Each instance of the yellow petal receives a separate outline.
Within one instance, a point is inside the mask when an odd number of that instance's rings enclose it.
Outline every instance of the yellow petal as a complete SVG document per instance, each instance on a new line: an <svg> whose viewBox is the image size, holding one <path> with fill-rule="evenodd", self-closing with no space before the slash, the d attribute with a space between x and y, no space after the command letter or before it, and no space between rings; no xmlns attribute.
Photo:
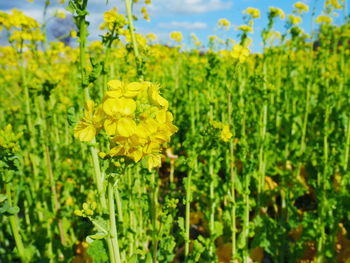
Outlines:
<svg viewBox="0 0 350 263"><path fill-rule="evenodd" d="M107 91L106 94L108 97L113 98L118 98L122 96L122 90L110 90L112 91Z"/></svg>
<svg viewBox="0 0 350 263"><path fill-rule="evenodd" d="M104 101L103 105L103 109L106 114L110 116L112 116L116 114L117 113L117 109L118 101L117 99L110 98L112 99L108 99Z"/></svg>
<svg viewBox="0 0 350 263"><path fill-rule="evenodd" d="M148 169L150 172L153 168L157 167L160 167L161 165L161 156L159 155L150 155L148 158Z"/></svg>
<svg viewBox="0 0 350 263"><path fill-rule="evenodd" d="M129 152L127 156L133 160L135 161L133 162L137 162L142 158L143 154L142 150L138 149L134 148L136 149L134 149L130 151Z"/></svg>
<svg viewBox="0 0 350 263"><path fill-rule="evenodd" d="M136 102L132 99L131 99L122 98L117 100L117 111L122 114L126 115L130 115L134 113L136 109Z"/></svg>
<svg viewBox="0 0 350 263"><path fill-rule="evenodd" d="M91 100L87 100L85 104L84 114L86 119L91 119L92 114L93 116L94 106L94 102Z"/></svg>
<svg viewBox="0 0 350 263"><path fill-rule="evenodd" d="M119 80L112 80L108 82L107 85L110 90L122 90L123 86L123 82Z"/></svg>
<svg viewBox="0 0 350 263"><path fill-rule="evenodd" d="M104 128L107 134L110 135L114 135L116 134L117 122L113 119L106 119L104 122Z"/></svg>
<svg viewBox="0 0 350 263"><path fill-rule="evenodd" d="M94 121L95 126L100 127L102 126L103 120L104 120L106 116L103 110L101 105L96 109L93 119L93 123Z"/></svg>
<svg viewBox="0 0 350 263"><path fill-rule="evenodd" d="M134 134L136 129L136 124L132 119L128 118L121 118L118 122L117 126L117 130L120 135L124 137L128 137Z"/></svg>
<svg viewBox="0 0 350 263"><path fill-rule="evenodd" d="M122 146L117 146L113 148L109 151L109 155L113 157L116 156L120 156L124 155L125 151L124 147Z"/></svg>
<svg viewBox="0 0 350 263"><path fill-rule="evenodd" d="M154 152L159 152L160 150L160 144L154 141L151 142L147 144L143 147L143 152L147 154L156 153Z"/></svg>
<svg viewBox="0 0 350 263"><path fill-rule="evenodd" d="M77 125L74 129L74 135L77 139L78 137L80 141L90 141L94 138L96 134L96 130L94 126L84 122L81 122L77 124Z"/></svg>
<svg viewBox="0 0 350 263"><path fill-rule="evenodd" d="M137 96L141 91L143 89L143 85L141 83L135 82L130 82L125 88L125 90L123 96L132 98L133 97Z"/></svg>
<svg viewBox="0 0 350 263"><path fill-rule="evenodd" d="M167 114L166 110L160 110L156 115L156 120L161 123L165 123L167 120Z"/></svg>

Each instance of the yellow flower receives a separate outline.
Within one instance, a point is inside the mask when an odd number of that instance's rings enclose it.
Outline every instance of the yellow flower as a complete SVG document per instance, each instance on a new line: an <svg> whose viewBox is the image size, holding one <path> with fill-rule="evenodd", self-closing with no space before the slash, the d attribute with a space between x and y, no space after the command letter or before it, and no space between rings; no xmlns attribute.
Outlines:
<svg viewBox="0 0 350 263"><path fill-rule="evenodd" d="M247 14L251 16L253 18L260 18L260 10L255 8L249 7L247 9L243 11L243 14Z"/></svg>
<svg viewBox="0 0 350 263"><path fill-rule="evenodd" d="M157 35L153 33L148 33L146 36L147 39L151 42L153 42L157 40Z"/></svg>
<svg viewBox="0 0 350 263"><path fill-rule="evenodd" d="M230 130L228 125L224 125L222 131L221 129L220 137L224 142L228 142L229 140L232 136L232 134Z"/></svg>
<svg viewBox="0 0 350 263"><path fill-rule="evenodd" d="M90 141L98 132L102 127L108 137L111 141L111 149L108 153L110 157L127 157L136 162L140 161L144 157L148 157L148 167L151 169L160 165L160 153L164 143L170 142L170 137L178 130L176 126L172 124L173 120L172 114L167 110L168 106L168 101L159 94L159 86L150 82L136 82L126 83L119 80L112 80L108 82L108 90L103 98L102 103L98 108L96 113L93 113L94 106L92 101L88 101L85 110L84 117L75 129L75 136L83 141Z"/></svg>
<svg viewBox="0 0 350 263"><path fill-rule="evenodd" d="M60 19L65 19L66 17L66 15L64 11L60 10L58 12L57 10L56 17Z"/></svg>
<svg viewBox="0 0 350 263"><path fill-rule="evenodd" d="M181 32L177 32L175 31L170 33L170 38L174 40L179 43L183 40L183 36Z"/></svg>
<svg viewBox="0 0 350 263"><path fill-rule="evenodd" d="M142 7L141 10L142 15L143 13L143 17L146 21L150 21L149 15L146 7Z"/></svg>
<svg viewBox="0 0 350 263"><path fill-rule="evenodd" d="M233 58L237 59L242 63L246 60L249 55L250 52L248 48L238 44L236 44L233 48L231 53Z"/></svg>
<svg viewBox="0 0 350 263"><path fill-rule="evenodd" d="M337 1L339 0L327 0L325 4L327 7L331 6L336 9L338 9L338 10L343 8L342 5Z"/></svg>
<svg viewBox="0 0 350 263"><path fill-rule="evenodd" d="M160 167L161 165L161 155L159 154L153 154L148 157L148 163L147 161L148 166L148 170L150 171L154 168L156 167Z"/></svg>
<svg viewBox="0 0 350 263"><path fill-rule="evenodd" d="M294 4L294 8L296 8L298 12L298 13L307 12L308 12L309 8L307 4L306 6L306 4L301 2L298 2Z"/></svg>
<svg viewBox="0 0 350 263"><path fill-rule="evenodd" d="M299 25L297 24L301 23L301 17L290 14L288 16L289 19L291 24L294 25Z"/></svg>
<svg viewBox="0 0 350 263"><path fill-rule="evenodd" d="M90 141L95 137L98 130L101 126L102 112L100 108L97 109L95 113L94 112L94 103L92 100L88 100L85 104L84 117L77 125L74 130L74 136L80 140L81 141Z"/></svg>
<svg viewBox="0 0 350 263"><path fill-rule="evenodd" d="M223 28L228 29L230 27L231 23L229 22L230 21L224 18L222 18L218 20L218 26Z"/></svg>
<svg viewBox="0 0 350 263"><path fill-rule="evenodd" d="M332 18L326 15L319 15L316 19L316 23L323 24L331 24L332 22Z"/></svg>
<svg viewBox="0 0 350 263"><path fill-rule="evenodd" d="M273 17L279 16L281 20L282 19L285 19L285 14L282 9L274 7L269 7L270 15Z"/></svg>
<svg viewBox="0 0 350 263"><path fill-rule="evenodd" d="M72 38L76 38L77 36L77 32L73 30L70 32L70 34Z"/></svg>
<svg viewBox="0 0 350 263"><path fill-rule="evenodd" d="M243 25L239 26L235 29L240 30L247 33L248 32L252 32L253 30L251 26L246 25Z"/></svg>

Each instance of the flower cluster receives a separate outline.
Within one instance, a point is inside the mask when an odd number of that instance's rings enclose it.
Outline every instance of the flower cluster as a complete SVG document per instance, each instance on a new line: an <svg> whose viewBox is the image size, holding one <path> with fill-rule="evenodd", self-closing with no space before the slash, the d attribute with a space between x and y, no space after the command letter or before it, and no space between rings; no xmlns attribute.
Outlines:
<svg viewBox="0 0 350 263"><path fill-rule="evenodd" d="M224 18L222 18L218 20L218 26L221 28L228 29L231 25L230 21Z"/></svg>
<svg viewBox="0 0 350 263"><path fill-rule="evenodd" d="M4 28L9 31L11 31L10 40L12 42L16 41L21 42L26 40L31 41L44 41L44 36L40 30L40 24L34 19L25 15L20 11L13 9L11 14L6 13L0 11L0 32L2 28Z"/></svg>
<svg viewBox="0 0 350 263"><path fill-rule="evenodd" d="M74 135L82 141L91 141L102 129L109 136L111 143L110 157L125 156L136 162L140 161L143 157L148 157L148 169L161 166L161 156L160 152L164 143L170 142L170 138L178 129L172 124L173 118L172 114L168 110L168 101L159 94L159 86L150 82L135 82L127 83L117 80L112 80L107 83L109 88L103 99L102 104L94 109L94 102L90 100L86 102L84 116L75 128Z"/></svg>
<svg viewBox="0 0 350 263"><path fill-rule="evenodd" d="M120 30L122 28L126 25L126 20L124 16L124 15L118 13L116 7L112 8L114 9L109 10L104 13L104 21L100 26L100 30L108 29L110 31L116 30Z"/></svg>
<svg viewBox="0 0 350 263"><path fill-rule="evenodd" d="M234 45L231 52L231 56L236 59L240 61L240 63L243 63L248 57L250 53L249 49L246 47L239 44L235 44L237 45Z"/></svg>
<svg viewBox="0 0 350 263"><path fill-rule="evenodd" d="M175 31L170 33L170 38L177 42L178 43L179 43L183 40L183 36L181 32L177 32Z"/></svg>
<svg viewBox="0 0 350 263"><path fill-rule="evenodd" d="M260 18L260 10L256 9L257 8L248 7L247 9L243 11L243 14L246 14L252 17L253 18Z"/></svg>
<svg viewBox="0 0 350 263"><path fill-rule="evenodd" d="M285 19L285 14L282 9L275 7L269 7L269 16L271 16L273 18L279 16L281 20L282 19Z"/></svg>
<svg viewBox="0 0 350 263"><path fill-rule="evenodd" d="M309 8L307 5L301 2L298 2L294 4L294 9L295 7L298 13L308 12Z"/></svg>
<svg viewBox="0 0 350 263"><path fill-rule="evenodd" d="M225 142L227 142L231 139L232 135L229 125L225 124L221 122L211 120L210 123L212 127L216 129L220 129L220 139Z"/></svg>

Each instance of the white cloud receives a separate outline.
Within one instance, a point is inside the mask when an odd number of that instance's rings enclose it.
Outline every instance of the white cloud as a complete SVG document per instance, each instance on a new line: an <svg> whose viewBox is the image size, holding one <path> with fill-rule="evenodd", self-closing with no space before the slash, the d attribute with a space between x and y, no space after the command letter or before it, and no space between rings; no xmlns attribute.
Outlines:
<svg viewBox="0 0 350 263"><path fill-rule="evenodd" d="M206 13L226 9L231 7L233 3L232 1L214 0L165 0L167 1L161 0L153 0L152 11L156 12L164 11L181 14L193 14Z"/></svg>
<svg viewBox="0 0 350 263"><path fill-rule="evenodd" d="M187 22L171 21L173 22L165 23L161 23L160 22L159 27L164 28L182 28L188 30L194 30L205 29L207 28L207 24L202 22ZM191 0L194 1L196 0Z"/></svg>

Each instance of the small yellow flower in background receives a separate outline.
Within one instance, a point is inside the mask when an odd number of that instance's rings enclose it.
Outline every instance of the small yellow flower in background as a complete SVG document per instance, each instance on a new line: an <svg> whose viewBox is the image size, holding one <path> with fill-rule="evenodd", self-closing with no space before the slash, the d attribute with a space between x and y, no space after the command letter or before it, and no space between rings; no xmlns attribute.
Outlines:
<svg viewBox="0 0 350 263"><path fill-rule="evenodd" d="M194 44L196 47L200 47L202 44L198 38L194 33L191 33L191 39L193 40Z"/></svg>
<svg viewBox="0 0 350 263"><path fill-rule="evenodd" d="M220 133L220 136L221 140L225 141L223 142L228 142L229 140L232 136L232 134L230 130L229 125L224 125Z"/></svg>
<svg viewBox="0 0 350 263"><path fill-rule="evenodd" d="M210 42L214 42L218 37L216 35L212 35L208 37Z"/></svg>
<svg viewBox="0 0 350 263"><path fill-rule="evenodd" d="M35 1L33 0L27 0L27 2L33 3Z"/></svg>
<svg viewBox="0 0 350 263"><path fill-rule="evenodd" d="M224 18L220 18L222 19L219 19L217 25L218 23L218 26L222 28L227 29L231 26L231 23L229 22L230 21Z"/></svg>
<svg viewBox="0 0 350 263"><path fill-rule="evenodd" d="M325 2L325 6L328 7L332 7L339 10L343 8L343 6L337 1L339 0L328 0Z"/></svg>
<svg viewBox="0 0 350 263"><path fill-rule="evenodd" d="M73 38L76 38L77 36L77 32L73 30L70 32L70 36Z"/></svg>
<svg viewBox="0 0 350 263"><path fill-rule="evenodd" d="M64 4L65 0L59 0L60 5L61 4Z"/></svg>
<svg viewBox="0 0 350 263"><path fill-rule="evenodd" d="M232 57L239 60L242 63L247 59L250 53L249 49L248 48L243 46L239 44L235 44L237 45L234 45L232 50L231 53Z"/></svg>
<svg viewBox="0 0 350 263"><path fill-rule="evenodd" d="M150 21L150 18L146 7L142 7L141 10L142 15L143 13L143 17L146 21Z"/></svg>
<svg viewBox="0 0 350 263"><path fill-rule="evenodd" d="M274 17L275 17L279 16L281 20L282 19L285 19L285 14L282 9L275 7L269 7L269 11L271 16Z"/></svg>
<svg viewBox="0 0 350 263"><path fill-rule="evenodd" d="M332 18L326 15L319 15L316 19L316 23L323 24L331 24L333 20L332 19Z"/></svg>
<svg viewBox="0 0 350 263"><path fill-rule="evenodd" d="M246 14L247 14L251 16L253 18L260 18L260 10L255 8L249 7L241 13Z"/></svg>
<svg viewBox="0 0 350 263"><path fill-rule="evenodd" d="M22 132L17 134L16 135L13 131L12 125L10 124L8 124L4 129L0 130L0 150L3 149L9 150L14 152L18 150L19 148L18 141L21 136L22 138L23 133Z"/></svg>
<svg viewBox="0 0 350 263"><path fill-rule="evenodd" d="M116 7L115 7L110 10L106 11L104 14L104 21L100 26L100 30L108 29L111 30L117 30L124 27L126 24L126 20L124 16L124 15L118 13Z"/></svg>
<svg viewBox="0 0 350 263"><path fill-rule="evenodd" d="M153 42L157 41L157 35L154 33L148 33L146 36L147 40L151 42Z"/></svg>
<svg viewBox="0 0 350 263"><path fill-rule="evenodd" d="M292 25L299 25L297 24L301 23L301 17L290 14L288 16L289 20Z"/></svg>
<svg viewBox="0 0 350 263"><path fill-rule="evenodd" d="M171 32L170 34L170 38L174 40L179 43L183 40L183 36L181 32L173 31L175 32Z"/></svg>
<svg viewBox="0 0 350 263"><path fill-rule="evenodd" d="M242 26L238 26L236 29L236 30L240 30L247 33L250 32L254 31L253 30L253 28L251 26L247 25L240 25Z"/></svg>
<svg viewBox="0 0 350 263"><path fill-rule="evenodd" d="M58 12L57 10L56 16L57 18L64 19L66 18L66 15L64 11L60 10Z"/></svg>
<svg viewBox="0 0 350 263"><path fill-rule="evenodd" d="M145 0L145 2L143 2L147 5L150 5L152 3L151 0Z"/></svg>
<svg viewBox="0 0 350 263"><path fill-rule="evenodd" d="M298 2L293 5L294 7L295 8L296 8L298 13L308 12L309 10L308 4L307 6L306 4L301 2Z"/></svg>

